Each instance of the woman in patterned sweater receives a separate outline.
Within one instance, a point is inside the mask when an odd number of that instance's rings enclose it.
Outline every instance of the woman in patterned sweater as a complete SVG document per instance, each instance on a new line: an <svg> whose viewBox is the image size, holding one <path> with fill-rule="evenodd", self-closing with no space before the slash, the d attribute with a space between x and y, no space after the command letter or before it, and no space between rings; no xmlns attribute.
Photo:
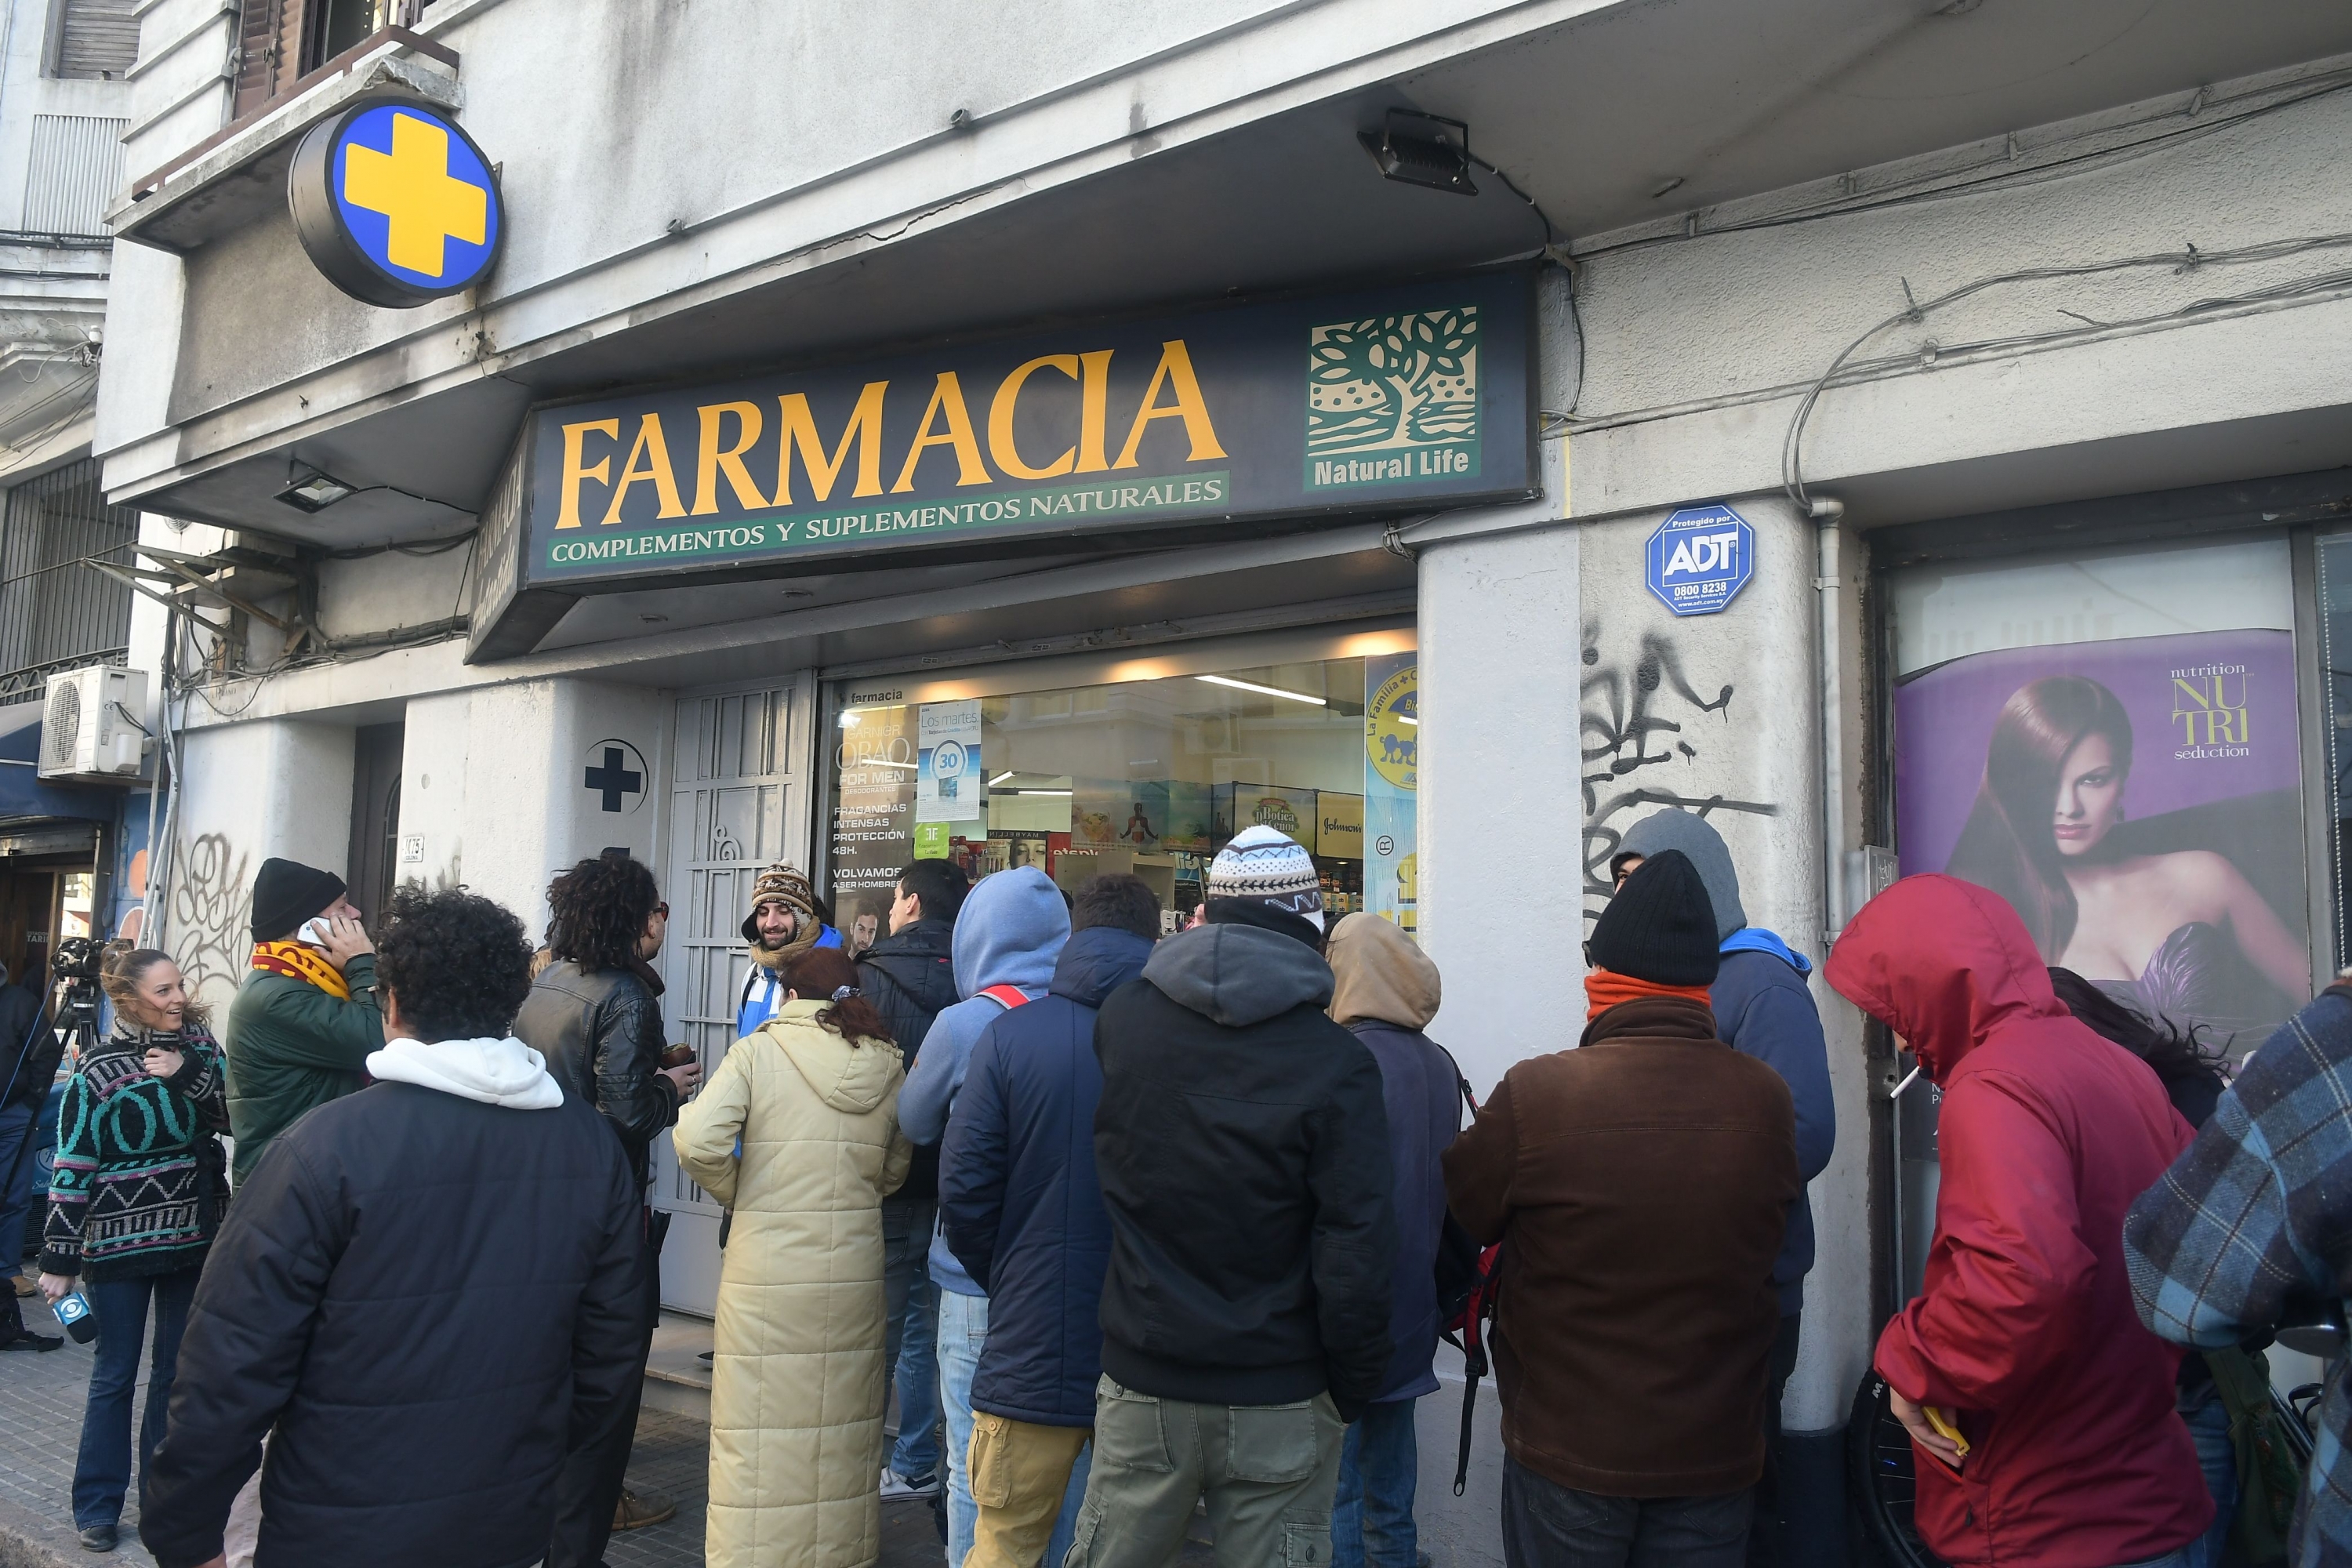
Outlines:
<svg viewBox="0 0 2352 1568"><path fill-rule="evenodd" d="M116 1011L113 1033L80 1059L63 1096L41 1267L41 1292L53 1303L79 1284L92 1309L99 1335L74 1482L73 1515L86 1549L111 1551L131 1476L131 1421L143 1332L152 1307L154 1323L149 1393L140 1429L141 1476L163 1431L179 1344L205 1256L217 1230L227 1192L218 1133L227 1127L223 1058L172 958L157 950L110 952L101 982Z"/></svg>

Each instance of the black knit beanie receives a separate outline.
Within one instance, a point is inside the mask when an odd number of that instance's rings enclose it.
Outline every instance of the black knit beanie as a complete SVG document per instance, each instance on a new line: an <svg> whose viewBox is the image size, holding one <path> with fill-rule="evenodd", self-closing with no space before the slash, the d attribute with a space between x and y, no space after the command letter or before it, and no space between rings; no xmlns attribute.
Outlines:
<svg viewBox="0 0 2352 1568"><path fill-rule="evenodd" d="M1678 850L1666 850L1646 858L1632 874L1598 919L1586 947L1591 963L1616 973L1662 985L1710 985L1717 977L1720 959L1715 915L1703 881L1690 860Z"/></svg>
<svg viewBox="0 0 2352 1568"><path fill-rule="evenodd" d="M346 894L346 883L337 875L283 858L270 858L263 862L255 883L251 927L252 937L257 942L289 939L301 924L320 914Z"/></svg>

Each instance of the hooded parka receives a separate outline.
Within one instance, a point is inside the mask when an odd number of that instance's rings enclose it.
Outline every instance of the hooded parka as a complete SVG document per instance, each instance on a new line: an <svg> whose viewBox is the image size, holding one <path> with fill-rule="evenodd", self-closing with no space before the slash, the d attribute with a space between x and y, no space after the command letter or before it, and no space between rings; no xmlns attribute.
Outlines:
<svg viewBox="0 0 2352 1568"><path fill-rule="evenodd" d="M1952 1563L2093 1568L2158 1559L2200 1534L2214 1512L2187 1429L2173 1410L2179 1352L2140 1326L2126 1278L2122 1224L2134 1197L2159 1178L2191 1136L2148 1066L2075 1020L2053 993L2042 961L2019 917L1999 894L1951 877L1906 878L1862 909L1840 937L1824 969L1829 984L1900 1035L1943 1092L1938 1124L1940 1185L1923 1291L1881 1333L1874 1363L1893 1389L1916 1403L1952 1409L1971 1448L1960 1473L1919 1452L1916 1521L1929 1547Z"/></svg>
<svg viewBox="0 0 2352 1568"><path fill-rule="evenodd" d="M681 1168L734 1215L730 1245L722 1253L713 1374L707 1560L711 1568L849 1568L879 1557L877 1477L883 1456L885 1310L881 1201L905 1180L912 1150L896 1122L902 1072L897 1049L881 1039L853 1043L817 1022L821 1001L796 1000L729 1050L705 1089L683 1110L674 1137Z"/></svg>
<svg viewBox="0 0 2352 1568"><path fill-rule="evenodd" d="M1357 1036L1380 1066L1390 1140L1397 1246L1391 1270L1390 1331L1395 1350L1377 1403L1419 1397L1437 1389L1433 1359L1441 1331L1434 1265L1447 1207L1441 1156L1460 1131L1462 1104L1459 1071L1448 1054L1423 1032L1441 1006L1442 986L1436 965L1396 923L1376 914L1361 912L1346 915L1332 927L1326 953L1336 983L1329 1015Z"/></svg>
<svg viewBox="0 0 2352 1568"><path fill-rule="evenodd" d="M1093 1047L1097 1011L1112 991L1139 976L1154 945L1145 936L1098 925L1076 932L1061 952L1047 996L993 1018L980 1033L944 1140L940 1202L942 1235L971 1277L991 1298L987 1333L971 1384L971 1407L1034 1425L1092 1426L1101 1358L1100 1302L1110 1245L1108 1222L1096 1173L1093 1137L1103 1075Z"/></svg>

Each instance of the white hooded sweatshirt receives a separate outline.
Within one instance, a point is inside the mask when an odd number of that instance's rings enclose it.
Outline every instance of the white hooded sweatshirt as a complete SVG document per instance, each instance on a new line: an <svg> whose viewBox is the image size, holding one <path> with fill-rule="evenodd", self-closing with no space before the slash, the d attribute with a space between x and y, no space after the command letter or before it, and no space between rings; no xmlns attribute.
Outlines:
<svg viewBox="0 0 2352 1568"><path fill-rule="evenodd" d="M428 1044L406 1037L395 1038L366 1058L366 1070L375 1080L404 1082L505 1108L525 1110L554 1109L563 1102L562 1089L547 1071L543 1056L514 1037L444 1040Z"/></svg>

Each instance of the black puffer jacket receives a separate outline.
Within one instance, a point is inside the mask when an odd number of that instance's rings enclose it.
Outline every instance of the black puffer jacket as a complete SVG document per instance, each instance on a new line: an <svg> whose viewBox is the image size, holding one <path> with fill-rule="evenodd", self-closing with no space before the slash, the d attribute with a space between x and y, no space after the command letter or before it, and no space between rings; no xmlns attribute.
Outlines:
<svg viewBox="0 0 2352 1568"><path fill-rule="evenodd" d="M587 1105L570 1098L551 1110L513 1110L408 1083L384 1082L319 1108L274 1141L235 1200L199 1287L179 1358L166 1437L148 1468L141 1535L162 1568L188 1568L220 1553L227 1512L270 1430L257 1563L360 1568L520 1568L545 1555L564 1455L606 1436L642 1363L640 1198L612 1136Z"/></svg>
<svg viewBox="0 0 2352 1568"><path fill-rule="evenodd" d="M1334 979L1318 953L1294 937L1244 924L1213 902L1209 924L1160 942L1139 980L1114 991L1099 1010L1094 1038L1105 1081L1094 1127L1097 1166L1113 1241L1101 1309L1103 1372L1140 1394L1212 1404L1267 1405L1302 1401L1328 1389L1347 1420L1381 1394L1390 1359L1391 1260L1397 1247L1388 1130L1380 1066L1357 1037L1325 1016Z"/></svg>
<svg viewBox="0 0 2352 1568"><path fill-rule="evenodd" d="M570 961L559 961L541 973L512 1026L515 1037L540 1052L568 1098L596 1106L618 1134L641 1192L649 1182L651 1141L677 1121L678 1100L668 1079L659 1076L666 1033L658 1003L659 981L649 970L584 970Z"/></svg>
<svg viewBox="0 0 2352 1568"><path fill-rule="evenodd" d="M920 1047L939 1011L960 1001L954 977L951 954L953 926L950 921L925 918L879 940L857 960L858 984L883 1017L900 1050L904 1068L910 1074ZM931 1201L938 1196L940 1145L918 1143L908 1179L892 1201Z"/></svg>

